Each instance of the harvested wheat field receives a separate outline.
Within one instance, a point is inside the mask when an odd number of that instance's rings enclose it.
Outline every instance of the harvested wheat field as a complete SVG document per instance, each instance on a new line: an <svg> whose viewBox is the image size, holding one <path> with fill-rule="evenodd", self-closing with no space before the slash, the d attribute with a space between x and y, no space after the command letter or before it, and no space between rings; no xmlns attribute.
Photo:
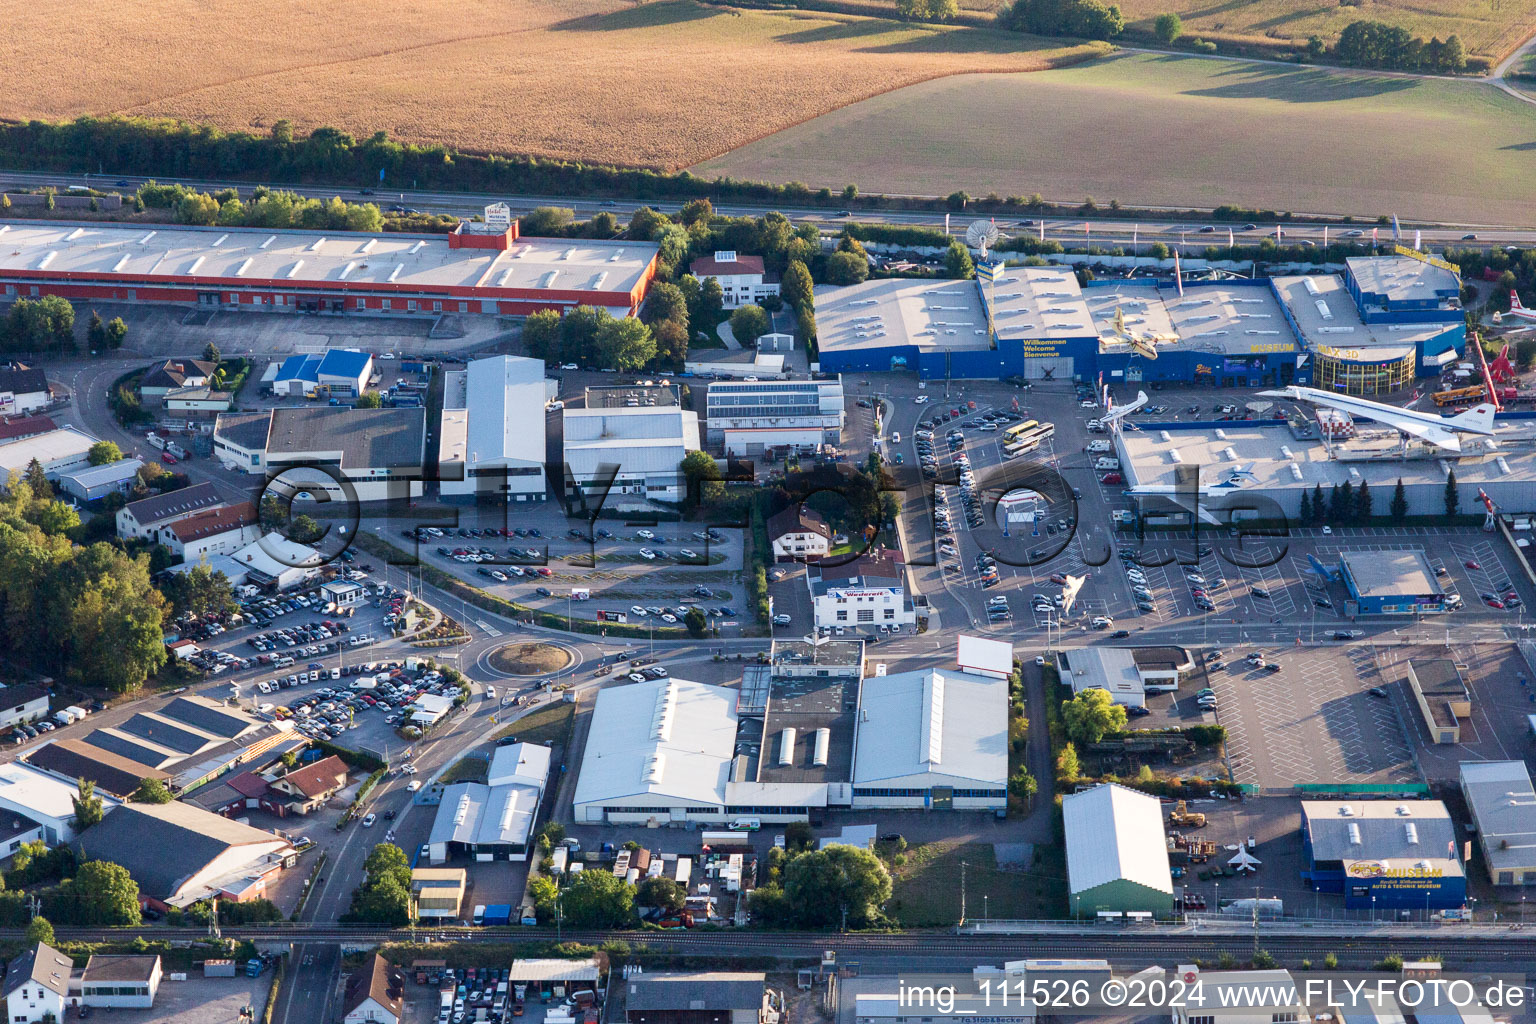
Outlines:
<svg viewBox="0 0 1536 1024"><path fill-rule="evenodd" d="M286 118L300 131L327 124L362 136L381 130L404 141L440 143L471 151L522 153L664 168L682 167L864 98L919 81L962 72L1035 70L1102 52L1102 45L1069 46L988 30L918 26L880 19L798 12L746 11L682 0L662 0L637 6L605 0L342 0L320 5L291 0L138 0L131 4L88 4L82 0L60 0L13 10L0 51L0 118L59 118L108 113L168 116L235 129L263 129ZM90 24L65 47L57 45L60 24Z"/></svg>
<svg viewBox="0 0 1536 1024"><path fill-rule="evenodd" d="M1125 204L1207 208L1230 202L1270 209L1374 216L1387 213L1467 224L1536 223L1536 108L1483 83L1177 56L1118 55L1099 61L1027 75L956 76L889 93L836 111L694 167L700 175L829 185L851 180L867 191L944 195L957 188L975 194L1043 195L1059 201L1118 200Z"/></svg>

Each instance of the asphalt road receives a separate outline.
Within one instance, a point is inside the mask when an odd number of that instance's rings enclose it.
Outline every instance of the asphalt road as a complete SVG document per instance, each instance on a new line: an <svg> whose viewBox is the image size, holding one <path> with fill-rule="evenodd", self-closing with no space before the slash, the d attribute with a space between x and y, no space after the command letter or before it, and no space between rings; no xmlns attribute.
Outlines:
<svg viewBox="0 0 1536 1024"><path fill-rule="evenodd" d="M673 213L684 205L679 201L611 199L378 188L365 195L356 186L275 185L305 196L377 202L382 208L397 204L427 212L467 216L479 213L490 202L508 202L515 217L539 206L566 206L583 218L605 210L624 221L639 205ZM836 229L848 220L944 228L947 219L943 212L887 210L855 212L851 217L840 217L834 209L724 203L715 205L716 212L734 216L761 216L770 211ZM1046 218L1045 231L1047 239L1127 246L1133 244L1132 223L1121 218ZM1426 224L1423 240L1438 246L1461 241L1463 235L1475 229L1480 244L1536 244L1536 230L1521 225L1461 224ZM53 185L64 191L70 184L85 184L99 189L136 188L148 178L133 175L40 173L0 170L0 180L30 187ZM1136 239L1142 242L1184 240L1199 245L1225 242L1227 224L1214 225L1215 233L1199 234L1205 222L1152 217L1137 223ZM246 196L260 183L231 180L155 177L160 183L177 183L207 191L233 187ZM997 219L998 226L1008 233L1039 233L1038 221L1025 215ZM1321 225L1285 225L1287 239L1322 241L1324 230ZM1245 233L1233 224L1238 239L1256 242L1266 234L1273 236L1276 224L1268 221ZM959 211L948 220L957 235L974 216ZM1341 230L1361 230L1360 224L1332 224L1329 239L1338 240ZM1390 238L1390 228L1382 228L1382 239ZM1371 225L1364 225L1363 232L1369 237Z"/></svg>

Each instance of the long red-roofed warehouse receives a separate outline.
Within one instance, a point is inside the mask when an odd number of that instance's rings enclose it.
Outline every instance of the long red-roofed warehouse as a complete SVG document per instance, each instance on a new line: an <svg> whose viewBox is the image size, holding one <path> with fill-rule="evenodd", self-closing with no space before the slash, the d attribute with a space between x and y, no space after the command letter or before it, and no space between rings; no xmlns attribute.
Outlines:
<svg viewBox="0 0 1536 1024"><path fill-rule="evenodd" d="M24 221L0 222L0 289L6 299L54 295L81 300L173 303L253 311L400 315L471 314L524 315L547 308L562 312L580 305L596 306L622 317L637 313L656 269L658 246L647 242L520 237L516 220L498 218L492 223L464 222L451 234L370 233Z"/></svg>

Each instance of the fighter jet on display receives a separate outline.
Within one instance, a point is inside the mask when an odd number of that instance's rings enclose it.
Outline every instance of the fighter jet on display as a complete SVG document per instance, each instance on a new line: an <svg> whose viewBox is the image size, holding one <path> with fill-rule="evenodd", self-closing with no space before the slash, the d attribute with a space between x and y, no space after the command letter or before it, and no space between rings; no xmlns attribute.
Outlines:
<svg viewBox="0 0 1536 1024"><path fill-rule="evenodd" d="M1357 397L1302 386L1292 385L1281 389L1260 392L1262 396L1303 401L1343 411L1355 417L1380 423L1450 451L1461 451L1460 433L1492 435L1495 407L1489 403L1481 404L1454 417L1443 417L1434 413L1414 411Z"/></svg>

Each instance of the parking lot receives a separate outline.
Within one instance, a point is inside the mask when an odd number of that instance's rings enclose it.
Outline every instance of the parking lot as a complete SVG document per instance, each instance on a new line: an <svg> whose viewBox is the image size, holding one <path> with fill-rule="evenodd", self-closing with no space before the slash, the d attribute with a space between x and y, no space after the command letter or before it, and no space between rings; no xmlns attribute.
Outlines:
<svg viewBox="0 0 1536 1024"><path fill-rule="evenodd" d="M1531 758L1534 744L1524 716L1536 713L1536 671L1531 667L1536 645L1526 640L1516 644L1465 644L1395 647L1380 650L1380 681L1405 724L1426 782L1456 785L1459 763L1468 760L1501 760ZM1471 717L1459 720L1461 740L1456 744L1434 744L1407 681L1407 663L1411 660L1448 658L1455 662L1471 694Z"/></svg>
<svg viewBox="0 0 1536 1024"><path fill-rule="evenodd" d="M1256 652L1269 665L1279 665L1279 672L1263 668L1235 654L1225 660L1226 671L1211 670L1210 683L1217 696L1217 721L1227 729L1227 754L1234 781L1279 790L1303 783L1417 782L1419 778L1393 702L1368 692L1382 683L1374 646L1264 649ZM1194 701L1193 692L1180 701Z"/></svg>
<svg viewBox="0 0 1536 1024"><path fill-rule="evenodd" d="M187 973L187 980L181 982L163 981L158 988L153 1007L149 1009L130 1009L94 1010L102 1019L131 1024L226 1024L238 1020L241 1007L250 1006L255 1010L255 1019L261 1020L271 983L270 971L257 978L203 978L200 970Z"/></svg>
<svg viewBox="0 0 1536 1024"><path fill-rule="evenodd" d="M410 530L397 530L392 543L414 549L422 561L452 573L488 592L545 611L595 622L601 611L610 621L677 628L688 607L701 607L710 622L729 636L744 622L745 590L740 529L688 523L601 521L595 526L566 517L558 504L517 507L514 525L498 525L507 521L505 509L461 509L456 527L423 527L418 542Z"/></svg>
<svg viewBox="0 0 1536 1024"><path fill-rule="evenodd" d="M408 744L395 734L405 707L419 692L454 697L458 691L433 675L422 680L423 670L410 670L407 662L455 656L453 651L406 652L395 647L386 658L378 652L378 644L391 638L390 626L407 604L407 595L397 587L372 583L361 569L349 570L357 582L368 584L374 598L341 612L327 611L321 602L305 598L311 591L242 600L243 625L203 622L186 632L199 638L199 665L207 665L212 678L196 687L199 694L219 701L236 696L247 710L258 715L292 719L301 733L380 755L401 750Z"/></svg>

